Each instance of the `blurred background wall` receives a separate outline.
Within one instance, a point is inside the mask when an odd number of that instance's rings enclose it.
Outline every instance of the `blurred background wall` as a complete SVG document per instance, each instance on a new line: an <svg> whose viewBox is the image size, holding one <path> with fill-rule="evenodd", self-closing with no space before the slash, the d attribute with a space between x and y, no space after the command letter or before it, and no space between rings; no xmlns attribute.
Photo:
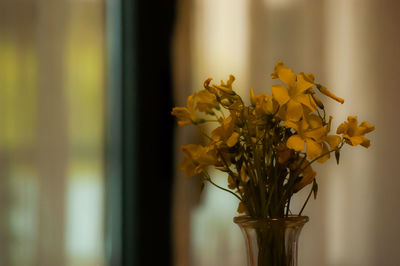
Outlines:
<svg viewBox="0 0 400 266"><path fill-rule="evenodd" d="M222 79L226 80L230 73L237 77L236 88L246 97L251 86L256 92L268 92L273 82L269 76L278 60L282 60L294 70L314 73L317 80L345 99L345 104L330 103L327 107L334 117L333 126L337 126L350 115L357 115L361 121L371 121L377 128L371 137L372 145L368 150L361 148L344 150L339 167L333 160L317 167L319 188L318 200L308 203L305 213L312 218L302 231L300 246L300 265L330 266L359 265L400 265L400 260L397 255L398 221L400 178L396 167L400 143L397 137L399 110L397 100L400 96L396 77L400 72L399 1L351 0L225 0L194 0L181 2L181 14L177 23L175 56L179 59L175 62L177 84L182 96L177 99L179 105L185 105L184 98L192 92L186 89L198 90L206 78L211 77L217 82ZM178 236L188 234L187 238L177 237L176 265L245 265L243 240L239 230L232 222L238 202L230 196L209 186L199 197L196 181L177 176L176 183L176 194L193 200L183 203L177 199L176 208L182 212L191 205L191 211L185 211L190 218L184 222L180 218L176 230ZM300 207L306 195L300 193L292 209ZM192 143L193 139L182 134L179 143ZM226 176L216 177L221 185L226 185ZM190 129L179 129L178 131L189 134Z"/></svg>

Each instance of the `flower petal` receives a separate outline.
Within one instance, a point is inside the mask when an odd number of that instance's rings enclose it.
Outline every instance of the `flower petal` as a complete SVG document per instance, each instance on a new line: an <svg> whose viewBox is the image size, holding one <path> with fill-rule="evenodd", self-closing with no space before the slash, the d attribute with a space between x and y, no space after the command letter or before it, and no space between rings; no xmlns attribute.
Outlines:
<svg viewBox="0 0 400 266"><path fill-rule="evenodd" d="M275 67L274 72L271 76L274 78L279 77L279 79L290 87L293 88L296 80L296 73L291 69L286 67L282 61L279 61Z"/></svg>
<svg viewBox="0 0 400 266"><path fill-rule="evenodd" d="M293 99L298 102L301 103L306 106L313 112L316 110L316 105L310 94L300 94L293 98Z"/></svg>
<svg viewBox="0 0 400 266"><path fill-rule="evenodd" d="M364 137L363 138L363 142L360 144L366 148L368 148L370 145L370 140Z"/></svg>
<svg viewBox="0 0 400 266"><path fill-rule="evenodd" d="M194 113L195 109L195 95L193 94L194 95L190 95L187 99L187 106L188 110L192 113Z"/></svg>
<svg viewBox="0 0 400 266"><path fill-rule="evenodd" d="M312 166L309 166L304 169L302 174L302 178L300 182L296 184L295 189L295 191L299 191L300 190L307 185L311 183L314 179L316 175L316 172L310 167Z"/></svg>
<svg viewBox="0 0 400 266"><path fill-rule="evenodd" d="M185 155L183 160L178 167L179 169L184 171L186 177L190 177L196 175L196 166L193 162L193 160L189 158L189 157Z"/></svg>
<svg viewBox="0 0 400 266"><path fill-rule="evenodd" d="M295 122L288 120L285 121L285 126L288 128L292 128L296 130L298 133L299 131L299 126L298 124L300 123L296 122Z"/></svg>
<svg viewBox="0 0 400 266"><path fill-rule="evenodd" d="M303 75L305 80L309 82L314 84L315 78L313 74L311 73L306 73L300 72L302 73L299 73Z"/></svg>
<svg viewBox="0 0 400 266"><path fill-rule="evenodd" d="M331 150L333 150L337 148L341 141L341 140L340 136L334 135L328 135L326 138L326 140L329 145Z"/></svg>
<svg viewBox="0 0 400 266"><path fill-rule="evenodd" d="M364 137L362 136L353 136L349 138L349 140L352 146L356 146L364 142Z"/></svg>
<svg viewBox="0 0 400 266"><path fill-rule="evenodd" d="M307 157L312 160L313 159L314 159L322 154L323 148L320 144L310 139L307 139L305 140L307 145L306 150Z"/></svg>
<svg viewBox="0 0 400 266"><path fill-rule="evenodd" d="M281 106L287 103L290 99L287 88L285 86L281 85L273 85L271 89L271 90L273 97Z"/></svg>
<svg viewBox="0 0 400 266"><path fill-rule="evenodd" d="M306 132L304 134L305 137L310 138L317 142L321 142L322 138L323 137L328 133L324 127L320 127L315 129L309 130Z"/></svg>
<svg viewBox="0 0 400 266"><path fill-rule="evenodd" d="M312 129L313 129L317 128L322 127L322 120L318 115L314 114L311 114L306 116L306 119Z"/></svg>
<svg viewBox="0 0 400 266"><path fill-rule="evenodd" d="M288 102L287 107L286 120L299 121L300 119L303 115L303 108L301 104L292 100Z"/></svg>
<svg viewBox="0 0 400 266"><path fill-rule="evenodd" d="M313 86L315 84L310 82L309 82L308 78L307 78L303 72L302 72L297 75L296 93L302 93Z"/></svg>
<svg viewBox="0 0 400 266"><path fill-rule="evenodd" d="M233 134L227 139L226 143L228 147L233 147L238 142L240 134L239 136L239 133L235 132L233 132Z"/></svg>
<svg viewBox="0 0 400 266"><path fill-rule="evenodd" d="M287 140L287 144L286 144L289 149L294 149L296 151L300 151L304 149L304 140L298 135L294 135L288 138L290 139Z"/></svg>
<svg viewBox="0 0 400 266"><path fill-rule="evenodd" d="M363 128L363 134L366 134L374 130L376 128L367 122L365 121L363 122L358 126L362 128Z"/></svg>
<svg viewBox="0 0 400 266"><path fill-rule="evenodd" d="M192 123L192 116L187 107L174 107L171 113L173 115L178 118L178 125L181 126L187 125Z"/></svg>
<svg viewBox="0 0 400 266"><path fill-rule="evenodd" d="M347 132L348 127L348 123L347 122L343 122L343 123L339 125L336 131L336 134L341 134Z"/></svg>
<svg viewBox="0 0 400 266"><path fill-rule="evenodd" d="M325 155L317 160L319 163L323 163L329 159L330 158L330 154L327 152L329 152L328 147L326 143L322 143L323 147L322 154L326 154Z"/></svg>
<svg viewBox="0 0 400 266"><path fill-rule="evenodd" d="M358 121L357 116L348 116L348 131L355 131L357 127ZM351 133L350 135L352 135Z"/></svg>

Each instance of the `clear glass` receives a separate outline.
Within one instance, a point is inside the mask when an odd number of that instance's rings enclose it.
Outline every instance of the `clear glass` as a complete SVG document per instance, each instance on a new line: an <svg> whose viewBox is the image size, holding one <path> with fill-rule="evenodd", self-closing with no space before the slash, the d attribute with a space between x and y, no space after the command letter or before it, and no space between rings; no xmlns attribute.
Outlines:
<svg viewBox="0 0 400 266"><path fill-rule="evenodd" d="M245 238L246 244L248 266L297 266L297 259L298 239L302 228L309 219L307 216L291 216L279 219L254 218L249 216L239 216L234 218L234 222L238 224Z"/></svg>

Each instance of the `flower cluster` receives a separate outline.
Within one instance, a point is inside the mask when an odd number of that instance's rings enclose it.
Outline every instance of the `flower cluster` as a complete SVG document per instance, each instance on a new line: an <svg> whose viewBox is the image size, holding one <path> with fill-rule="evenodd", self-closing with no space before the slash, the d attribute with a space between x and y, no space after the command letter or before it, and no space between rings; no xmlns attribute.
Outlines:
<svg viewBox="0 0 400 266"><path fill-rule="evenodd" d="M180 147L184 153L184 160L179 166L187 177L198 175L207 181L232 194L240 200L238 211L256 217L280 218L288 215L291 197L307 185L312 184L309 195L299 214L300 216L312 193L317 194L316 174L311 165L315 162L324 163L334 153L338 163L341 149L344 145L369 147L370 142L364 135L375 129L366 121L358 125L357 117L349 116L347 121L338 126L335 134L331 132L332 116L327 117L323 103L318 97L324 95L340 103L345 101L332 93L325 87L315 82L314 75L302 72L297 74L291 69L279 61L270 77L281 80L281 84L273 85L271 89L272 95L264 94L255 95L254 91L250 89L250 104L246 105L232 87L235 78L231 75L226 83L222 81L219 85L211 84L211 78L204 81L204 89L188 97L186 107L174 107L171 113L177 117L179 126L192 124L198 126L207 138L206 145L191 144ZM228 189L219 186L212 181L208 170L210 166L228 174ZM216 127L208 134L204 133L202 126L209 123L216 123Z"/></svg>

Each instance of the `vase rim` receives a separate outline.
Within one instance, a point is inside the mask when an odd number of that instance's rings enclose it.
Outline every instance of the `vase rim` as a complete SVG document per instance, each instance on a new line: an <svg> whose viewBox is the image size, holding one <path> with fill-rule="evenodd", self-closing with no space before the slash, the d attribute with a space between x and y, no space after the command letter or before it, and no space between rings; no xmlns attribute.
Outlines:
<svg viewBox="0 0 400 266"><path fill-rule="evenodd" d="M234 223L244 225L252 225L262 223L272 224L277 223L302 224L304 224L309 221L309 217L307 216L290 215L286 217L280 218L265 218L255 217L244 215L240 216L237 216L233 218Z"/></svg>

